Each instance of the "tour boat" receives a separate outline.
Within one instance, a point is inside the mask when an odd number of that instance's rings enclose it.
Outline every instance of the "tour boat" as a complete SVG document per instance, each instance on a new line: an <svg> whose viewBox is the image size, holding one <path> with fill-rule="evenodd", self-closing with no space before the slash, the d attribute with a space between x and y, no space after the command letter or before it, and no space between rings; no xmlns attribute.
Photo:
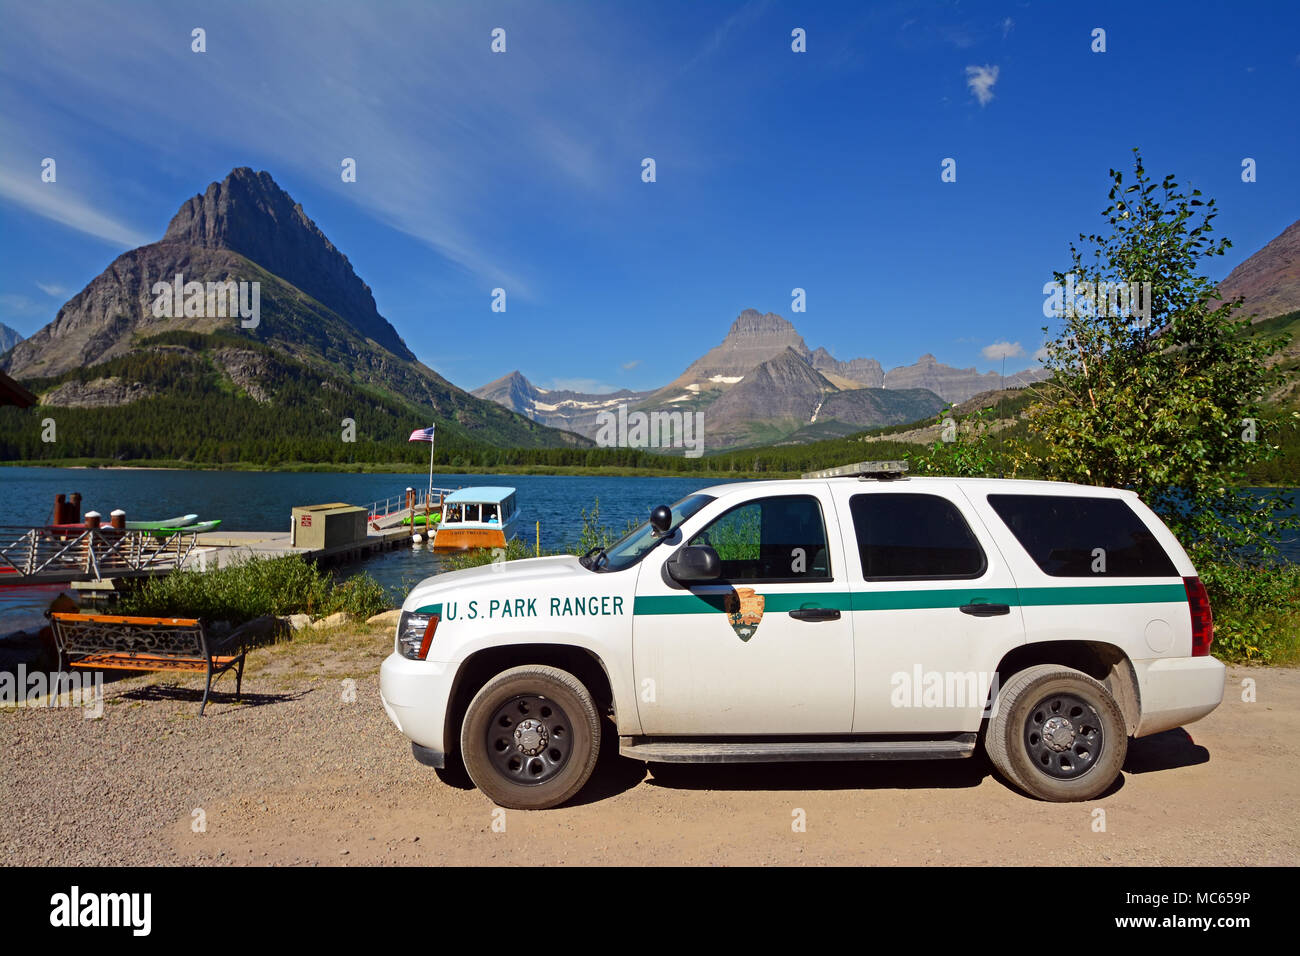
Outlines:
<svg viewBox="0 0 1300 956"><path fill-rule="evenodd" d="M456 551L480 548L503 548L510 539L516 536L520 521L515 488L509 487L486 486L462 488L449 494L443 499L442 515L433 538L434 551Z"/></svg>

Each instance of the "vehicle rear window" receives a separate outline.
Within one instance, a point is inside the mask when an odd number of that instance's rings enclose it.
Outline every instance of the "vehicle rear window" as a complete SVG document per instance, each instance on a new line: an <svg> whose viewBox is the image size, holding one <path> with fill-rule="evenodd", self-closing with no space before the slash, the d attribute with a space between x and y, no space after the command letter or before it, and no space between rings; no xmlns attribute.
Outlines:
<svg viewBox="0 0 1300 956"><path fill-rule="evenodd" d="M1178 573L1171 560L1142 520L1123 499L1080 496L990 494L988 502L1042 571L1055 577L1176 577Z"/></svg>
<svg viewBox="0 0 1300 956"><path fill-rule="evenodd" d="M935 495L911 493L876 493L855 495L850 498L850 508L856 534L863 576L866 580L975 578L982 574L986 566L985 555L969 526L953 502Z"/></svg>

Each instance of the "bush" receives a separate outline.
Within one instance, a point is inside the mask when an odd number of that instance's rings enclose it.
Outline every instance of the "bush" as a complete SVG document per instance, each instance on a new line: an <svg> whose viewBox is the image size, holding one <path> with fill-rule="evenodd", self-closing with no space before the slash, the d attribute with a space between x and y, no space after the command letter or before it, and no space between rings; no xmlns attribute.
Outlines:
<svg viewBox="0 0 1300 956"><path fill-rule="evenodd" d="M385 610L390 604L388 596L382 585L367 573L363 572L347 579L333 587L327 603L327 613L343 611L356 620L364 620Z"/></svg>
<svg viewBox="0 0 1300 956"><path fill-rule="evenodd" d="M1300 565L1253 565L1211 561L1193 553L1193 559L1209 595L1215 623L1215 639L1212 649L1215 656L1229 662L1272 664L1294 663L1300 656Z"/></svg>
<svg viewBox="0 0 1300 956"><path fill-rule="evenodd" d="M365 573L337 584L329 573L292 555L268 559L250 558L213 571L182 570L143 581L140 587L122 597L119 607L121 613L154 616L196 617L209 621L228 621L239 624L267 614L279 616L304 613L317 617L342 610L357 619L370 616L387 606L387 599L380 585Z"/></svg>

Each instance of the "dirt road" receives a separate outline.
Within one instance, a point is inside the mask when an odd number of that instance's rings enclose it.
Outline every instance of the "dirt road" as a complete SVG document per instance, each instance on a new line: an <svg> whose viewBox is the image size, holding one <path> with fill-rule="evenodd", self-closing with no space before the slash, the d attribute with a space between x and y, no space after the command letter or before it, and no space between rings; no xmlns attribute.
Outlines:
<svg viewBox="0 0 1300 956"><path fill-rule="evenodd" d="M242 706L221 695L200 721L194 684L173 684L170 678L135 678L107 685L103 718L87 721L77 709L0 708L0 864L853 864L1298 864L1300 855L1300 670L1230 668L1225 704L1203 722L1133 743L1121 784L1099 800L1084 804L1049 805L1020 796L992 777L984 759L919 763L655 767L622 759L609 747L593 779L573 804L546 812L499 811L476 791L453 789L411 758L405 739L390 725L378 702L377 668L392 639L383 634L333 636L323 643L286 645L254 652ZM1255 702L1243 702L1243 680L1255 680Z"/></svg>

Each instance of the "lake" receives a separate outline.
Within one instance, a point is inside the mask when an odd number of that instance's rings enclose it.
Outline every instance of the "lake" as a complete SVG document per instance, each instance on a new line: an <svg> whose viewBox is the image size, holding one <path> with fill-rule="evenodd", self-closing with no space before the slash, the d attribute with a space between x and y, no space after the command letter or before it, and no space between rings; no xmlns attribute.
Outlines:
<svg viewBox="0 0 1300 956"><path fill-rule="evenodd" d="M0 468L0 525L39 525L48 522L56 493L81 492L83 512L94 510L105 516L118 507L134 520L156 519L194 512L204 519L221 518L221 530L248 531L287 530L293 506L339 501L364 504L428 485L428 472L401 474L369 474L31 468ZM718 479L702 476L677 478L509 475L434 474L434 487L506 484L517 488L524 518L521 537L532 543L540 520L542 549L558 549L576 541L581 529L581 508L591 509L599 498L601 524L620 532L629 521L643 521L655 505L670 503ZM397 600L419 580L440 571L439 559L425 547L385 551L339 572L364 569L381 582ZM60 590L59 586L0 588L0 635L18 630L39 628L45 623L42 613ZM1293 531L1280 547L1287 560L1300 563L1300 539Z"/></svg>
<svg viewBox="0 0 1300 956"><path fill-rule="evenodd" d="M403 493L406 487L426 488L428 472L404 474L363 474L100 469L0 468L0 525L38 526L49 521L56 493L82 493L82 513L93 510L106 517L120 507L131 520L159 519L195 512L203 519L221 518L221 530L244 531L288 530L292 506L341 501L361 505ZM579 538L582 508L591 509L599 498L601 525L621 531L629 521L644 521L655 504L669 504L715 480L708 477L687 478L434 474L434 486L507 485L517 488L524 521L520 536L532 544L540 520L542 549L560 549ZM425 547L382 552L340 572L364 568L397 598L420 580L439 571L439 559ZM55 586L0 588L0 634L43 626L42 613L62 588Z"/></svg>

